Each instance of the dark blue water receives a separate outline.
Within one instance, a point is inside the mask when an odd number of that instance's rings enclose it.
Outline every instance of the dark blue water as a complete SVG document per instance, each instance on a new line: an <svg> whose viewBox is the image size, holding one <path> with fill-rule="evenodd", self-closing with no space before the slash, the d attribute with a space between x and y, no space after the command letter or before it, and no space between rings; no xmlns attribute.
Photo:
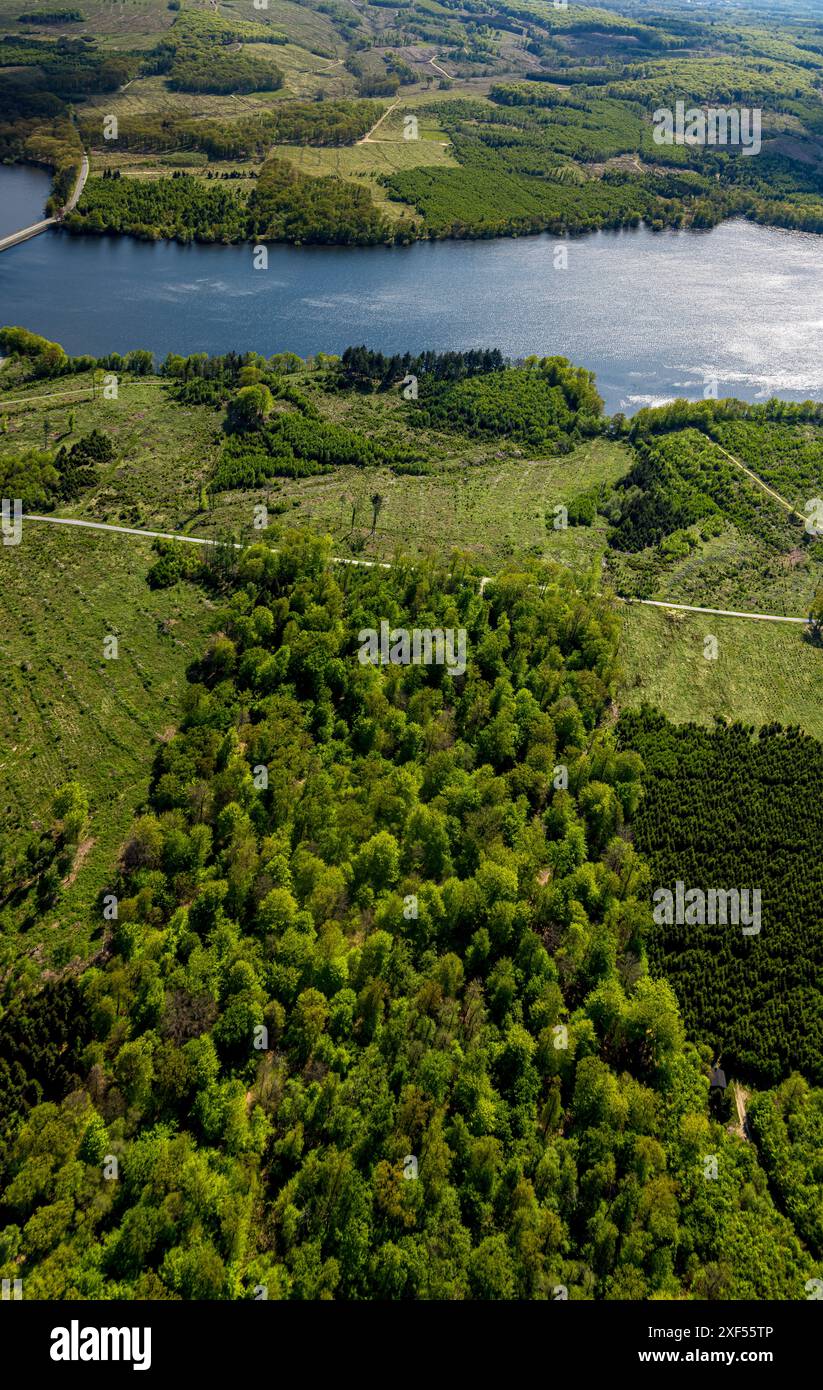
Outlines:
<svg viewBox="0 0 823 1390"><path fill-rule="evenodd" d="M50 192L50 176L41 170L25 166L1 166L0 171L0 238L42 219L45 215L44 206Z"/></svg>
<svg viewBox="0 0 823 1390"><path fill-rule="evenodd" d="M548 236L490 241L421 243L405 248L302 248L270 246L267 270L254 270L252 248L141 243L130 239L76 238L54 231L0 255L0 323L20 323L59 342L72 354L149 347L157 354L254 349L267 355L287 348L304 356L362 342L385 352L496 346L509 355L562 354L595 371L609 410L632 410L679 395L698 397L713 390L747 399L823 397L823 238L735 221L708 232L606 231L568 242L568 269L555 269L555 240ZM10 171L0 168L0 186L5 189Z"/></svg>

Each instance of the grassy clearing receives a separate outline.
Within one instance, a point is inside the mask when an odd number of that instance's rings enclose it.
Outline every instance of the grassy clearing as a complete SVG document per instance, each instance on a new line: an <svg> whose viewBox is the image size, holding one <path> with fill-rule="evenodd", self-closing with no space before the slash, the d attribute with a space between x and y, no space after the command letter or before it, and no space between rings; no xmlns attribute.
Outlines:
<svg viewBox="0 0 823 1390"><path fill-rule="evenodd" d="M346 178L373 177L423 165L436 165L442 167L456 167L456 163L448 148L432 140L403 141L402 137L397 140L375 140L350 146L334 147L316 147L281 145L276 147L277 154L289 158L304 173L317 176L330 175Z"/></svg>
<svg viewBox="0 0 823 1390"><path fill-rule="evenodd" d="M0 659L0 833L13 845L30 829L47 828L51 821L50 803L55 789L68 780L78 779L88 790L91 806L90 843L73 882L65 888L57 905L33 926L36 915L26 897L10 905L12 920L25 930L27 947L41 964L60 965L88 951L101 927L93 904L108 877L134 810L146 796L154 746L175 727L186 665L202 650L213 616L211 603L193 586L179 585L172 591L152 592L144 579L153 557L149 542L25 523L21 546L0 549L0 620L4 637ZM109 633L119 637L118 660L103 659L103 640Z"/></svg>
<svg viewBox="0 0 823 1390"><path fill-rule="evenodd" d="M757 725L771 722L798 725L814 737L823 738L823 653L804 640L799 626L662 610L635 604L624 606L621 663L624 675L618 698L623 707L638 707L643 700L660 708L672 721L711 724L717 716ZM703 654L705 637L713 634L718 640L718 660L707 660Z"/></svg>
<svg viewBox="0 0 823 1390"><path fill-rule="evenodd" d="M414 114L418 120L417 136L418 142L450 143L449 136L430 107L433 100L431 94L422 93L412 94L402 90L399 96L399 104L391 111L380 127L375 138L386 140L402 140L406 143L414 143L407 140L404 134L406 117L410 114ZM494 108L491 103L487 103L491 112Z"/></svg>
<svg viewBox="0 0 823 1390"><path fill-rule="evenodd" d="M406 205L388 197L386 191L377 180L380 175L389 175L420 166L457 167L449 148L431 139L405 140L401 137L376 140L345 147L314 147L282 145L276 147L276 153L290 160L302 173L315 176L334 176L351 182L368 184L374 201L386 215L396 222L419 223L421 219ZM378 133L382 136L385 126L381 126Z"/></svg>
<svg viewBox="0 0 823 1390"><path fill-rule="evenodd" d="M54 384L38 388L46 409L37 402L7 410L8 434L0 439L0 448L44 446L44 419L48 420L49 448L99 427L115 441L116 460L100 470L98 485L63 511L95 521L208 535L231 529L242 535L251 524L254 504L264 500L294 524L306 524L332 534L342 554L389 555L399 548L415 552L466 550L490 573L517 555L552 556L566 564L586 566L604 549L605 533L600 527L554 530L552 509L596 483L611 484L629 469L632 457L624 445L604 439L590 440L565 457L534 458L506 441L480 441L445 431L423 432L407 425L408 406L394 393L329 395L313 390L311 372L302 378L324 416L379 440L406 445L429 461L430 474L396 474L389 469L341 467L327 474L299 479L278 479L263 489L215 494L211 512L201 506L201 488L208 483L222 439L220 412L174 404L157 381L123 381L117 402L89 398L87 378L73 378L66 387L86 390L85 398L49 399ZM372 535L370 497L377 491L386 499L376 530ZM70 414L75 415L73 436L66 436Z"/></svg>
<svg viewBox="0 0 823 1390"><path fill-rule="evenodd" d="M138 49L149 46L170 28L177 14L169 10L167 0L84 0L80 3L63 6L41 3L22 3L18 0L0 0L0 26L11 33L34 32L40 37L54 39L65 33L72 38L89 35L101 40L101 46L106 47L109 39L116 40L115 47ZM38 8L46 10L67 8L80 9L85 19L78 23L68 23L61 26L49 25L19 25L18 18L19 14L35 12Z"/></svg>
<svg viewBox="0 0 823 1390"><path fill-rule="evenodd" d="M202 409L182 407L171 402L159 382L124 379L117 400L91 399L88 377L80 376L58 384L44 382L35 393L30 385L11 396L39 394L44 402L7 408L7 433L0 438L0 450L11 453L16 447L56 447L58 443L69 444L95 427L106 431L115 442L116 456L114 463L100 470L98 486L71 505L70 514L132 526L183 529L190 517L198 512L201 484L207 480L219 438L220 415ZM84 393L79 396L53 397L49 394L61 386ZM68 433L70 418L74 416L74 432Z"/></svg>
<svg viewBox="0 0 823 1390"><path fill-rule="evenodd" d="M345 69L340 61L327 52L317 53L294 43L273 47L263 44L244 44L244 52L250 56L268 58L282 71L284 78L283 88L279 92L280 99L295 98L312 98L321 94L328 99L354 96L357 90L355 80ZM323 49L328 49L330 45L322 44Z"/></svg>
<svg viewBox="0 0 823 1390"><path fill-rule="evenodd" d="M295 44L313 52L314 56L328 53L339 56L345 53L346 47L330 18L314 8L287 0L270 0L266 9L253 9L250 0L222 0L220 7L221 16L227 20L250 21L269 26L277 32L286 33ZM281 54L286 50L278 45L276 51Z"/></svg>
<svg viewBox="0 0 823 1390"><path fill-rule="evenodd" d="M654 597L689 604L772 612L786 616L803 616L808 610L820 581L820 569L796 543L794 534L787 527L785 552L778 555L731 525L720 535L703 542L686 558L667 571Z"/></svg>
<svg viewBox="0 0 823 1390"><path fill-rule="evenodd" d="M94 158L94 172L99 175L106 169L119 170L123 175L133 179L145 179L149 180L167 178L176 170L202 179L210 186L214 186L207 176L216 174L217 178L230 173L238 173L240 177L232 179L228 186L232 190L248 195L254 189L257 172L262 166L262 161L223 160L218 165L210 164L206 156L188 152L165 155L106 152L96 152Z"/></svg>
<svg viewBox="0 0 823 1390"><path fill-rule="evenodd" d="M202 117L230 122L270 109L281 100L305 94L289 90L287 85L275 92L262 92L239 95L207 93L188 93L169 90L163 77L153 76L136 79L118 92L91 97L80 109L85 117L94 110L100 113L101 125L103 115L114 114L120 121L127 122L129 118L142 118L160 114L171 122ZM267 47L268 56L283 54L286 50L280 47L272 49Z"/></svg>
<svg viewBox="0 0 823 1390"><path fill-rule="evenodd" d="M551 558L576 568L587 568L602 551L606 535L599 527L553 530L551 511L594 480L612 481L626 471L630 460L620 445L597 439L563 457L538 460L512 457L446 462L433 473L420 476L394 473L388 469L340 468L329 474L299 480L281 479L264 491L217 495L214 510L197 522L197 529L204 533L251 521L254 503L265 497L284 522L309 526L332 535L340 553L387 558L400 549L410 553L449 553L456 549L469 553L484 572L493 572L516 556ZM386 500L372 533L370 497L377 492Z"/></svg>

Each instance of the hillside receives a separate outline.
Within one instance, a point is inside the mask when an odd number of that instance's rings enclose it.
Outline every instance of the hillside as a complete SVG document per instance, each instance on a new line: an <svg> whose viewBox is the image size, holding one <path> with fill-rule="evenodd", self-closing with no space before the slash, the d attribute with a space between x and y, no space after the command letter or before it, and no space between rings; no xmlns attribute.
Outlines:
<svg viewBox="0 0 823 1390"><path fill-rule="evenodd" d="M641 794L642 761L596 731L613 681L618 618L555 567L500 576L485 599L456 572L421 562L386 571L328 567L328 543L293 533L276 553L253 546L235 563L220 629L192 670L182 728L155 758L150 797L121 850L109 962L12 1005L0 1022L5 1034L60 1038L70 990L73 1043L57 1079L36 1044L4 1078L4 1249L34 1297L247 1298L262 1284L269 1298L444 1299L715 1297L796 1298L819 1265L760 1178L753 1150L708 1115L708 1054L686 1043L672 988L645 967L648 871L621 833ZM356 633L388 623L464 628L472 659L465 676L436 666L370 667L357 659ZM558 763L568 768L568 789L554 790ZM717 1182L706 1184L704 1153L717 1167ZM100 1180L115 1157L122 1182Z"/></svg>
<svg viewBox="0 0 823 1390"><path fill-rule="evenodd" d="M815 232L823 229L823 149L819 109L823 56L821 25L803 6L725 8L719 17L680 3L630 16L584 4L556 7L547 0L485 5L469 0L454 6L276 0L253 11L233 0L218 5L192 0L125 0L115 8L95 0L75 10L19 7L0 3L0 156L42 163L55 169L55 209L66 199L84 147L91 153L91 177L65 228L74 234L120 233L151 239L376 243L424 237L509 235L635 225L708 227L731 215ZM689 110L757 113L758 127L740 125L728 143L662 141L654 113L680 102Z"/></svg>
<svg viewBox="0 0 823 1390"><path fill-rule="evenodd" d="M22 328L0 329L0 482L23 505L18 542L0 549L7 628L0 1060L0 1278L24 1279L27 1299L270 1300L803 1300L823 1269L813 1176L820 1114L816 766L821 757L821 541L801 521L818 469L822 406L680 403L627 420L606 417L593 375L561 357L507 361L494 349L388 358L360 347L305 362L294 354L78 359ZM641 606L639 591L675 592L719 540L727 547L724 596L776 601L798 610L796 625ZM682 881L693 891L759 890L762 932L744 939L739 923L661 924L657 896ZM745 1092L752 1120L745 1132L710 1081L718 1063Z"/></svg>
<svg viewBox="0 0 823 1390"><path fill-rule="evenodd" d="M344 559L391 560L396 550L420 556L458 553L479 579L522 560L553 560L593 576L623 598L806 618L823 583L823 544L802 521L820 488L821 407L703 402L642 412L631 421L604 416L590 375L552 358L507 367L495 352L388 358L359 349L306 363L295 355L172 358L157 367L147 351L128 358L47 360L34 338L28 356L14 358L0 374L0 456L18 457L47 443L51 456L100 430L111 440L111 452L68 497L32 495L37 507L97 523L243 541L259 539L262 519L273 544L284 525L306 526L332 537L335 554ZM820 737L819 649L804 638L802 624L765 623L632 605L624 614L620 656L620 701L650 700L673 718L704 721L723 714L746 722L795 724ZM263 387L272 395L265 420L236 418L235 397ZM106 399L102 376L113 369L119 382L117 399ZM417 372L417 397L408 399L406 380Z"/></svg>

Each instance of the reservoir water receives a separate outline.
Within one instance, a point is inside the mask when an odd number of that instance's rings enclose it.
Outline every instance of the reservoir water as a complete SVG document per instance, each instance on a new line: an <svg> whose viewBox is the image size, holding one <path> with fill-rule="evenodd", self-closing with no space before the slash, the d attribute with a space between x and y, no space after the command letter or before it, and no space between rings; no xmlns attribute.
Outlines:
<svg viewBox="0 0 823 1390"><path fill-rule="evenodd" d="M109 238L76 238L54 230L0 255L0 323L21 324L60 343L71 353L103 353L147 346L157 354L254 349L266 355L288 349L306 355L362 343L384 352L495 346L510 356L561 354L595 371L608 411L636 409L677 396L696 398L712 392L754 400L777 394L788 399L823 398L823 238L734 220L709 231L606 231L566 241L567 266L552 236L480 241L421 242L404 248L268 247L268 269L255 270L251 246L188 246ZM49 181L40 171L0 168L0 226L8 230L41 216Z"/></svg>
<svg viewBox="0 0 823 1390"><path fill-rule="evenodd" d="M0 238L41 220L45 215L45 204L50 192L51 181L49 175L42 170L26 166L0 166Z"/></svg>

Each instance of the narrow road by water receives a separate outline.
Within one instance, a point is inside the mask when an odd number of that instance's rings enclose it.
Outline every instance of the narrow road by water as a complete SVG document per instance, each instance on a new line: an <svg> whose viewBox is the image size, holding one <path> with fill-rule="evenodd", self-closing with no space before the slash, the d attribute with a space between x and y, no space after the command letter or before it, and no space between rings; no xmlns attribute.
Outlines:
<svg viewBox="0 0 823 1390"><path fill-rule="evenodd" d="M74 210L81 194L89 173L89 163L88 156L84 154L81 163L81 167L73 190L68 201L62 209L59 215L48 217L10 234L0 240L0 252L30 239L40 234L51 226L58 224L66 213Z"/></svg>
<svg viewBox="0 0 823 1390"><path fill-rule="evenodd" d="M0 252L19 244L38 235L56 223L57 219L53 216L42 220L7 236L0 240Z"/></svg>

